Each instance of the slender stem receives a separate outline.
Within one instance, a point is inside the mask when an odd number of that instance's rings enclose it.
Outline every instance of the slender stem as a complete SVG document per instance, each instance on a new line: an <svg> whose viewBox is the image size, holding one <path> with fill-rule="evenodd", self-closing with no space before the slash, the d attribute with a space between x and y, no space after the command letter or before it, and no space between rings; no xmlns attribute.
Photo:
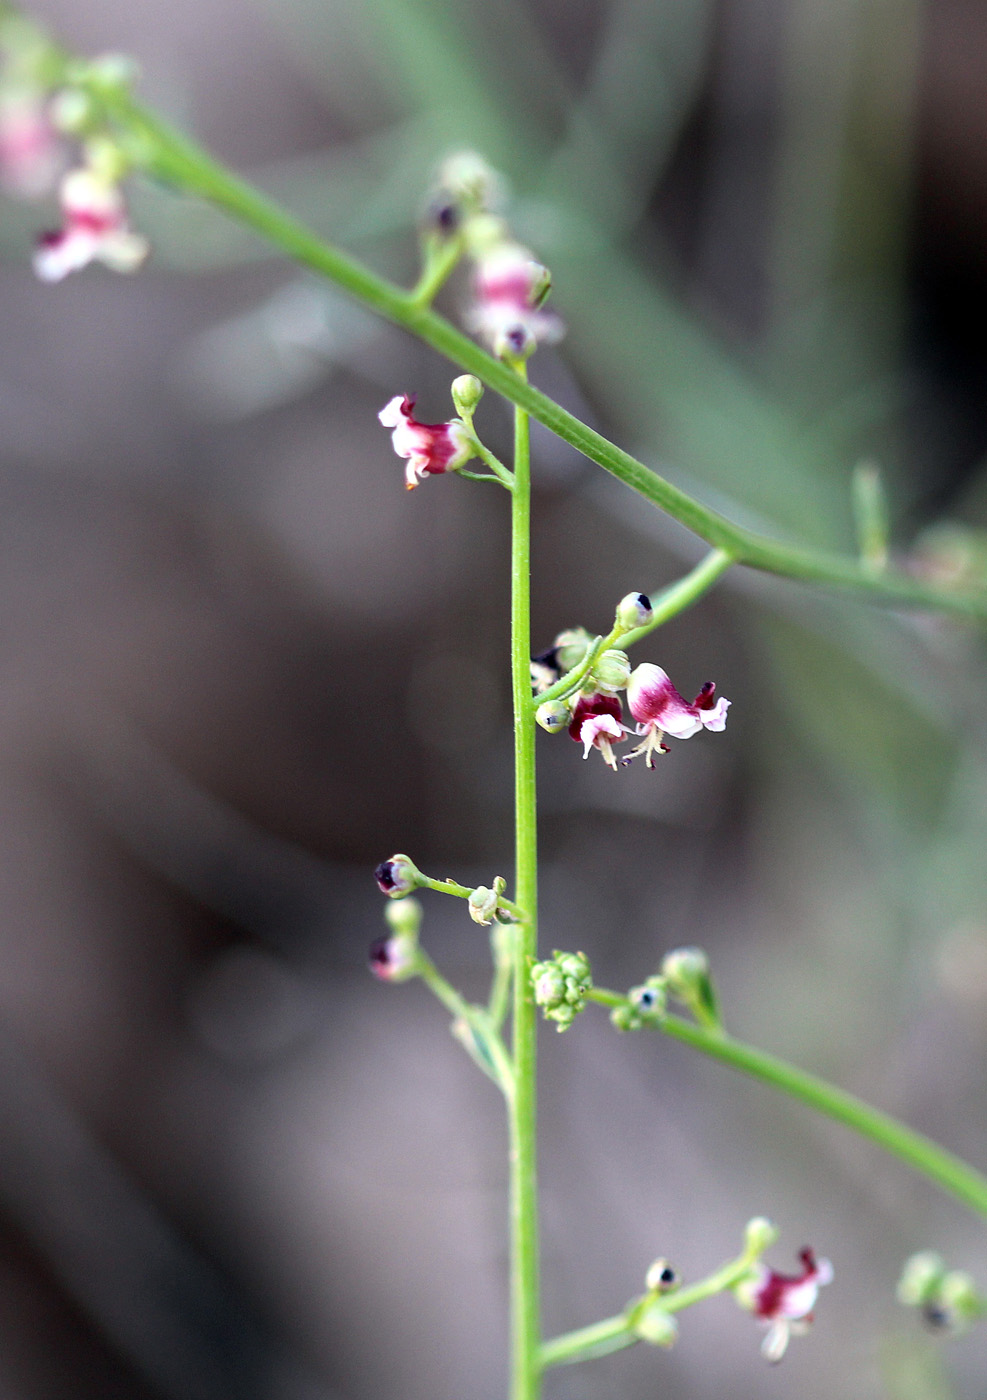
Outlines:
<svg viewBox="0 0 987 1400"><path fill-rule="evenodd" d="M423 270L418 282L410 294L412 300L417 304L429 305L441 287L451 274L462 255L463 250L461 240L457 237L442 240L439 244L432 239L426 244Z"/></svg>
<svg viewBox="0 0 987 1400"><path fill-rule="evenodd" d="M420 882L416 888L423 888L461 898L468 899L474 893L474 889L460 884L450 879L442 880L435 879L419 872ZM524 910L516 903L501 895L498 899L498 905L519 921L525 917Z"/></svg>
<svg viewBox="0 0 987 1400"><path fill-rule="evenodd" d="M513 993L513 1053L516 1092L509 1108L512 1365L511 1400L536 1400L540 1393L540 1325L536 1141L536 1012L528 971L537 951L537 828L534 726L530 703L530 459L528 414L517 408L515 418L514 489L512 500L511 604L511 644L515 774L516 896L527 917L515 927Z"/></svg>
<svg viewBox="0 0 987 1400"><path fill-rule="evenodd" d="M672 1014L647 1023L651 1027L786 1093L871 1140L982 1216L987 1218L987 1177L941 1146L887 1114L822 1079L716 1029L707 1029ZM627 998L601 988L593 988L587 997L609 1007L627 1005Z"/></svg>
<svg viewBox="0 0 987 1400"><path fill-rule="evenodd" d="M542 1346L540 1355L543 1368L580 1362L601 1357L637 1344L641 1339L629 1326L627 1311L561 1335L548 1341Z"/></svg>
<svg viewBox="0 0 987 1400"><path fill-rule="evenodd" d="M514 1069L505 1045L487 1010L468 1002L438 971L431 959L419 948L418 953L419 974L430 990L454 1017L453 1029L474 1060L498 1085L509 1103L514 1093Z"/></svg>
<svg viewBox="0 0 987 1400"><path fill-rule="evenodd" d="M397 324L497 392L713 546L730 554L736 561L771 573L855 591L876 603L926 608L982 619L987 618L987 589L964 593L932 586L903 573L889 570L879 576L855 559L772 540L737 525L695 500L537 390L509 366L486 352L429 307L316 235L257 190L222 167L197 146L121 90L95 87L91 94L135 163L149 174L183 191L210 201L305 266L321 274L385 318Z"/></svg>

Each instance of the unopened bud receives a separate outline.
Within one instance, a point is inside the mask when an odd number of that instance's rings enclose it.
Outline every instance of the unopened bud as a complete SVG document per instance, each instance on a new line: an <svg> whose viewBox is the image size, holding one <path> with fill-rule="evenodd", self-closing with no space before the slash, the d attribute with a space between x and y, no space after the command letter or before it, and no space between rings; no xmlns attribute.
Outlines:
<svg viewBox="0 0 987 1400"><path fill-rule="evenodd" d="M410 979L418 974L418 946L416 937L403 934L380 938L372 944L369 953L369 965L375 976L382 980L390 982L398 982Z"/></svg>
<svg viewBox="0 0 987 1400"><path fill-rule="evenodd" d="M396 854L375 869L374 876L381 891L393 899L399 899L408 894L422 883L420 872L407 855Z"/></svg>
<svg viewBox="0 0 987 1400"><path fill-rule="evenodd" d="M475 214L499 203L502 197L502 180L482 156L470 149L453 154L445 159L439 171L438 184L467 214Z"/></svg>
<svg viewBox="0 0 987 1400"><path fill-rule="evenodd" d="M572 717L570 709L564 702L556 700L546 702L539 706L535 713L535 718L540 727L552 734L559 733L570 724Z"/></svg>
<svg viewBox="0 0 987 1400"><path fill-rule="evenodd" d="M589 632L583 627L564 630L555 638L554 649L560 674L564 674L578 665L584 659L593 639Z"/></svg>
<svg viewBox="0 0 987 1400"><path fill-rule="evenodd" d="M659 1258L652 1263L647 1272L645 1280L646 1289L663 1294L670 1291L678 1285L678 1276L665 1258Z"/></svg>
<svg viewBox="0 0 987 1400"><path fill-rule="evenodd" d="M492 349L497 358L511 362L525 361L537 347L537 341L531 329L522 322L517 322L497 331L493 338Z"/></svg>
<svg viewBox="0 0 987 1400"><path fill-rule="evenodd" d="M417 937L420 930L424 910L418 900L412 897L407 897L400 900L392 901L384 906L384 913L387 924L394 935Z"/></svg>
<svg viewBox="0 0 987 1400"><path fill-rule="evenodd" d="M68 135L75 135L83 132L92 120L94 113L93 102L89 95L79 87L67 87L56 93L49 106L49 114L52 124L56 130Z"/></svg>
<svg viewBox="0 0 987 1400"><path fill-rule="evenodd" d="M645 1306L635 1320L633 1330L642 1340L652 1345L670 1348L676 1341L678 1334L678 1324L676 1318L662 1307L657 1300Z"/></svg>
<svg viewBox="0 0 987 1400"><path fill-rule="evenodd" d="M667 999L664 985L659 978L653 978L644 984L630 989L627 998L642 1021L660 1019L665 1013Z"/></svg>
<svg viewBox="0 0 987 1400"><path fill-rule="evenodd" d="M490 925L496 916L498 908L498 902L506 887L506 881L501 877L496 877L492 888L480 886L473 890L468 899L468 904L470 916L475 922L484 926Z"/></svg>
<svg viewBox="0 0 987 1400"><path fill-rule="evenodd" d="M719 1019L717 1000L711 977L708 955L699 947L685 947L670 951L662 961L661 972L666 981L670 994L685 1004L693 1013L699 1021L705 1024L718 1023Z"/></svg>
<svg viewBox="0 0 987 1400"><path fill-rule="evenodd" d="M758 1258L772 1245L776 1242L779 1234L778 1228L769 1220L765 1217L755 1217L747 1222L744 1235L744 1245L745 1253L753 1258Z"/></svg>
<svg viewBox="0 0 987 1400"><path fill-rule="evenodd" d="M898 1301L905 1306L922 1307L937 1293L946 1272L944 1260L937 1252L926 1250L914 1254L906 1261L897 1285L896 1294Z"/></svg>
<svg viewBox="0 0 987 1400"><path fill-rule="evenodd" d="M631 631L648 623L653 616L650 598L643 593L633 592L626 595L617 606L615 619L618 626L624 631Z"/></svg>
<svg viewBox="0 0 987 1400"><path fill-rule="evenodd" d="M939 1292L939 1304L947 1313L954 1330L962 1331L984 1314L985 1305L984 1300L971 1274L961 1270L953 1270L946 1274L942 1281Z"/></svg>
<svg viewBox="0 0 987 1400"><path fill-rule="evenodd" d="M613 695L627 686L631 671L629 659L626 653L619 650L611 649L602 653L592 670L592 679L597 690L606 694Z"/></svg>
<svg viewBox="0 0 987 1400"><path fill-rule="evenodd" d="M463 418L470 420L483 395L485 389L477 377L469 374L464 374L456 378L452 383L451 390L452 399L457 412Z"/></svg>

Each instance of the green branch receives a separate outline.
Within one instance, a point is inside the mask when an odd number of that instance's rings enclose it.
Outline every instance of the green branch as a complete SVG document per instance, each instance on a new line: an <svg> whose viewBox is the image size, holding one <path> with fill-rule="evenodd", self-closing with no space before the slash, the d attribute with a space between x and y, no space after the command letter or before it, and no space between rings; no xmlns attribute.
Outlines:
<svg viewBox="0 0 987 1400"><path fill-rule="evenodd" d="M886 571L876 577L872 568L844 556L795 546L749 531L701 504L561 407L475 343L422 301L420 291L407 293L319 237L252 186L226 170L201 149L123 91L94 87L92 95L132 160L149 175L215 205L302 264L325 277L389 321L405 329L536 420L735 562L779 575L853 591L875 603L924 608L980 619L987 619L987 592L955 593L929 585L900 572Z"/></svg>
<svg viewBox="0 0 987 1400"><path fill-rule="evenodd" d="M853 1095L770 1054L738 1040L721 1031L707 1029L673 1014L643 1023L783 1092L874 1142L983 1217L987 1218L987 1177L938 1144ZM596 987L587 993L587 999L612 1007L628 1006L627 997Z"/></svg>

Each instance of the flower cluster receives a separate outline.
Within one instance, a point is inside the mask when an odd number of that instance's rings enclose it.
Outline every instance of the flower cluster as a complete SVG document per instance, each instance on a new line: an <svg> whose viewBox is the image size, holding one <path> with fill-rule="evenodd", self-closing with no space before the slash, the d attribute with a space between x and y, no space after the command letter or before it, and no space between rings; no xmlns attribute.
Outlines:
<svg viewBox="0 0 987 1400"><path fill-rule="evenodd" d="M556 950L551 960L535 963L531 968L530 974L535 1003L542 1008L545 1019L555 1022L560 1032L567 1029L580 1011L584 1010L586 994L592 988L592 975L590 963L584 954L563 952Z"/></svg>
<svg viewBox="0 0 987 1400"><path fill-rule="evenodd" d="M496 211L503 199L503 182L476 153L463 151L450 157L439 171L438 190L433 203L433 219L443 233L456 237L472 264L471 301L463 318L468 329L485 341L498 356L516 361L526 359L540 342L556 342L564 332L563 322L544 305L551 288L551 276L529 249L515 239L503 218Z"/></svg>
<svg viewBox="0 0 987 1400"><path fill-rule="evenodd" d="M559 699L547 700L536 711L537 722L550 733L567 727L571 738L583 745L584 759L595 748L615 772L619 763L613 748L632 734L642 741L619 761L624 766L637 756L643 756L648 767L653 769L656 755L669 751L664 736L685 740L705 729L717 732L725 729L730 700L714 697L715 683L707 681L691 703L684 699L661 667L646 662L631 670L626 653L611 647L600 651L572 694ZM532 659L532 681L536 696L549 690L556 681L585 662L593 642L583 628L560 633L552 647ZM643 625L652 613L646 594L628 594L618 606L613 638ZM622 690L626 690L627 706L637 726L633 729L623 722Z"/></svg>
<svg viewBox="0 0 987 1400"><path fill-rule="evenodd" d="M904 1305L917 1308L927 1326L937 1332L958 1335L964 1332L987 1312L987 1300L970 1274L965 1271L948 1269L941 1256L933 1251L920 1251L907 1260L897 1287L898 1301Z"/></svg>

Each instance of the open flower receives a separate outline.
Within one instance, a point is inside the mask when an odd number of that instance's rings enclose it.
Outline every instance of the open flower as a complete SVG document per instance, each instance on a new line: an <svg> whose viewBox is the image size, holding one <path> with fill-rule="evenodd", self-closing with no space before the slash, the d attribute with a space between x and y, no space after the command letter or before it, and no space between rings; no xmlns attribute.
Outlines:
<svg viewBox="0 0 987 1400"><path fill-rule="evenodd" d="M569 732L571 738L584 744L584 759L588 757L591 748L597 748L608 765L616 771L617 761L613 752L612 745L623 740L627 729L621 722L622 712L620 699L613 695L597 693L590 696L580 696L573 711Z"/></svg>
<svg viewBox="0 0 987 1400"><path fill-rule="evenodd" d="M392 441L396 454L408 461L405 473L407 490L414 489L427 475L456 470L476 455L469 429L463 420L456 418L441 424L418 423L413 414L415 398L412 394L391 398L378 415L380 423L392 430Z"/></svg>
<svg viewBox="0 0 987 1400"><path fill-rule="evenodd" d="M38 241L33 262L35 273L44 281L55 282L97 260L115 272L128 273L136 271L147 257L150 248L147 240L130 229L125 202L118 185L87 165L69 172L62 180L59 193L64 225L60 230L43 234Z"/></svg>
<svg viewBox="0 0 987 1400"><path fill-rule="evenodd" d="M833 1281L833 1268L828 1259L818 1258L810 1247L800 1250L801 1273L787 1276L759 1263L756 1269L735 1291L736 1300L751 1312L759 1323L768 1329L761 1346L762 1355L773 1364L782 1359L791 1336L804 1334L811 1324L819 1289Z"/></svg>
<svg viewBox="0 0 987 1400"><path fill-rule="evenodd" d="M643 663L632 672L627 689L628 704L633 717L637 722L637 733L645 739L629 757L644 753L648 767L654 767L654 751L668 751L662 740L665 734L685 740L704 728L720 732L725 728L729 701L723 698L714 701L715 684L707 681L691 704L687 703L676 689L663 669L650 663Z"/></svg>
<svg viewBox="0 0 987 1400"><path fill-rule="evenodd" d="M496 353L521 356L530 351L540 341L556 342L564 333L564 324L555 313L545 310L543 304L551 288L551 279L547 269L537 262L527 248L512 242L498 243L477 259L473 280L473 302L465 317L468 328L488 342Z"/></svg>

